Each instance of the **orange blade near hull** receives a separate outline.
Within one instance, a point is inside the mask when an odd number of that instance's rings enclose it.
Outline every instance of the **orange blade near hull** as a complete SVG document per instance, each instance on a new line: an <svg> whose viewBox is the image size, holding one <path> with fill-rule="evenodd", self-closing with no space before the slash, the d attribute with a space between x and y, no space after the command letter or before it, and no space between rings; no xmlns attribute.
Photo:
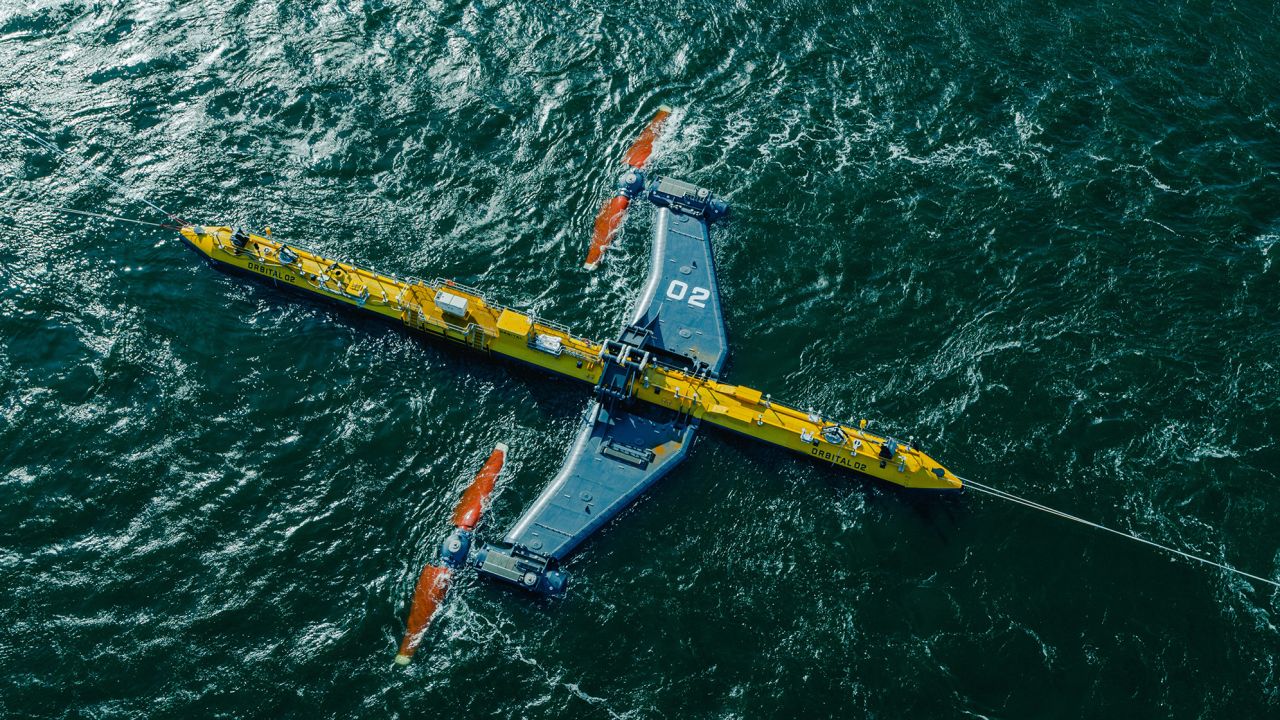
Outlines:
<svg viewBox="0 0 1280 720"><path fill-rule="evenodd" d="M671 108L664 105L660 107L645 129L628 150L625 158L628 165L637 169L642 169L651 155L654 143L661 128L662 124L671 113Z"/></svg>
<svg viewBox="0 0 1280 720"><path fill-rule="evenodd" d="M594 269L597 265L616 232L630 203L630 199L624 195L617 195L606 202L596 220L592 240L584 266L589 269Z"/></svg>
<svg viewBox="0 0 1280 720"><path fill-rule="evenodd" d="M408 664L431 620L448 590L450 579L450 572L448 568L429 565L422 570L415 590L407 625L407 630L403 638L395 660L397 664L404 665Z"/></svg>
<svg viewBox="0 0 1280 720"><path fill-rule="evenodd" d="M493 491L496 480L504 464L507 448L506 444L498 443L463 495L455 509L453 516L453 523L457 528L471 532L479 522L486 501Z"/></svg>
<svg viewBox="0 0 1280 720"><path fill-rule="evenodd" d="M623 220L631 198L643 191L643 174L638 171L643 169L652 154L654 145L664 122L671 115L672 109L663 104L657 111L648 124L625 153L624 160L636 173L628 177L625 173L620 181L619 193L606 202L596 219L591 244L583 267L594 270L602 258Z"/></svg>
<svg viewBox="0 0 1280 720"><path fill-rule="evenodd" d="M503 466L508 448L504 443L498 443L463 494L453 512L453 523L458 530L448 539L441 551L441 560L446 566L429 565L424 568L418 580L411 605L406 631L395 659L396 664L408 665L429 624L448 591L451 578L450 566L462 567L466 560L471 534L479 522L487 501L494 489L496 480Z"/></svg>

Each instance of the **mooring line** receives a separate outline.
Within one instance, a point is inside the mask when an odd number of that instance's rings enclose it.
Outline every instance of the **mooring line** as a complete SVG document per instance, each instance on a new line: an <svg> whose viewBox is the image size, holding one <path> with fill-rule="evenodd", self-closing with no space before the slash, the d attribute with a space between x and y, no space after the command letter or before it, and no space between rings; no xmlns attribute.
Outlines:
<svg viewBox="0 0 1280 720"><path fill-rule="evenodd" d="M1101 530L1192 560L1200 562L1279 588L1280 582L1249 573L1202 556L1195 555L1169 546L1149 540L1132 533L1111 528L1070 514L1012 494L1005 491L970 480L961 478L965 486L986 494Z"/></svg>
<svg viewBox="0 0 1280 720"><path fill-rule="evenodd" d="M65 207L14 199L0 199L0 203L33 207L54 211L121 222L131 223L174 230L180 230L181 226L146 221L120 216L74 209Z"/></svg>
<svg viewBox="0 0 1280 720"><path fill-rule="evenodd" d="M127 197L135 199L145 204L154 210L174 221L180 225L188 225L183 219L161 207L114 178L88 164L87 162L60 148L30 131L0 116L0 123L9 128L19 133L48 151L57 155L73 163L77 168L91 173L114 187Z"/></svg>

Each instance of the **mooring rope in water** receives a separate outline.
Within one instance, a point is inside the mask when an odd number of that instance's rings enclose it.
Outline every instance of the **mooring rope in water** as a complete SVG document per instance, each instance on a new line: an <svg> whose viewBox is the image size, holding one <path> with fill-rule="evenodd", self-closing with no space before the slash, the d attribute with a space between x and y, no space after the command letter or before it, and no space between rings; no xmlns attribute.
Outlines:
<svg viewBox="0 0 1280 720"><path fill-rule="evenodd" d="M181 225L188 225L183 219L134 191L123 183L92 166L34 133L0 116L0 123L17 132L48 151L55 154L72 163L79 169L89 172L111 185L127 197L138 200L171 220Z"/></svg>
<svg viewBox="0 0 1280 720"><path fill-rule="evenodd" d="M10 199L0 199L0 204L19 205L66 213L115 221L175 230L182 229L177 225L151 222L120 216L74 209L70 208L22 200Z"/></svg>
<svg viewBox="0 0 1280 720"><path fill-rule="evenodd" d="M1213 560L1158 543L1128 532L1115 529L1054 509L1031 500L1014 495L1005 491L970 480L961 478L965 486L974 490L1059 517L1120 536L1185 558L1203 563L1279 588L1280 582L1249 573Z"/></svg>

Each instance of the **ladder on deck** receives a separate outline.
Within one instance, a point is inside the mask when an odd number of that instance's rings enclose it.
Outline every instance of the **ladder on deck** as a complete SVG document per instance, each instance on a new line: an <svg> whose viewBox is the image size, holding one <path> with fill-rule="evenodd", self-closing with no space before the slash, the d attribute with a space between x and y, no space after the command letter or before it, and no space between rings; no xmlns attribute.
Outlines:
<svg viewBox="0 0 1280 720"><path fill-rule="evenodd" d="M443 328L436 325L425 313L423 307L434 298L430 289L421 283L416 283L408 286L401 300L402 310L401 317L406 326L419 330L433 332L439 334L443 333Z"/></svg>

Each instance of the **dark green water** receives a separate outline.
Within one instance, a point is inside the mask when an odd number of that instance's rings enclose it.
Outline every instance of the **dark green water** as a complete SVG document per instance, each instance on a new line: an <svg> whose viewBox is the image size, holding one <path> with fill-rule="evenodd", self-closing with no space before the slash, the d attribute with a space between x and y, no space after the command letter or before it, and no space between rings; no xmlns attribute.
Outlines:
<svg viewBox="0 0 1280 720"><path fill-rule="evenodd" d="M1280 572L1280 367L1280 227L1280 20L1273 2L597 2L87 3L8 0L0 6L0 112L192 221L272 225L276 236L397 274L451 277L598 337L614 332L647 267L648 216L636 212L601 272L580 270L591 223L629 139L661 102L678 106L655 166L718 190L735 203L736 217L713 235L734 348L728 376L795 402L923 440L956 473L1273 578ZM510 525L558 466L587 397L583 389L417 340L392 327L211 272L166 231L6 206L0 269L0 708L5 717L1026 717L1257 718L1280 713L1276 591L972 492L952 500L909 496L722 433L704 432L688 463L574 556L569 595L549 603L464 576L410 669L391 665L415 577L445 531L455 497L496 440L514 449L485 528L491 538ZM147 208L0 128L1 196L148 217Z"/></svg>

